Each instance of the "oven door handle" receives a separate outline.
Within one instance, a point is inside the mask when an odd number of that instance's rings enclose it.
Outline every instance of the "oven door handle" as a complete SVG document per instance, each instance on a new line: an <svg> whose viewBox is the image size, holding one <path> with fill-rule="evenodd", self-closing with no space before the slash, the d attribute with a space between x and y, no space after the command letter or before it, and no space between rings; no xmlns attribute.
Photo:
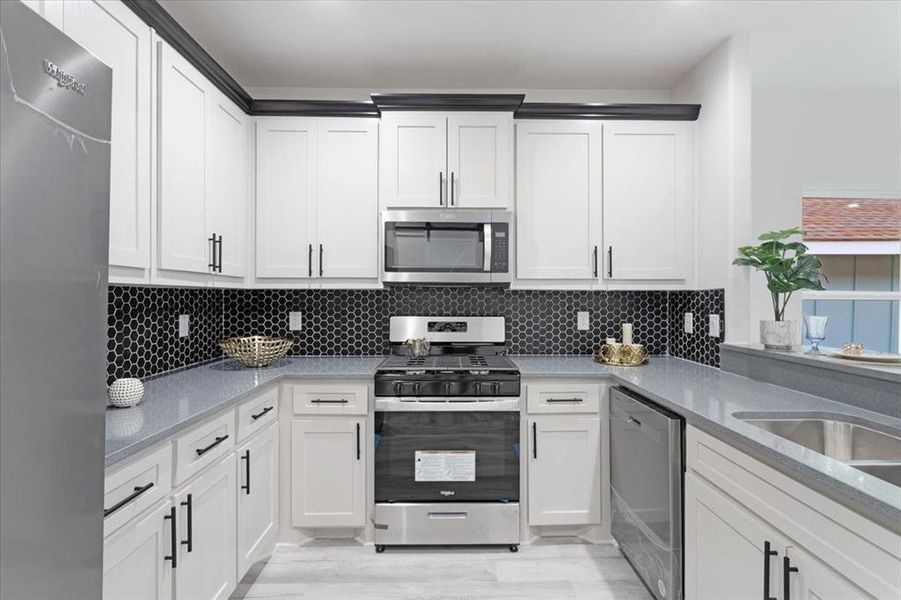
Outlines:
<svg viewBox="0 0 901 600"><path fill-rule="evenodd" d="M444 519L464 519L468 518L468 513L463 511L454 511L450 512L428 512L428 518L431 519L441 520Z"/></svg>
<svg viewBox="0 0 901 600"><path fill-rule="evenodd" d="M486 223L483 225L484 231L483 233L484 237L484 256L483 271L487 273L491 273L492 259L492 223Z"/></svg>

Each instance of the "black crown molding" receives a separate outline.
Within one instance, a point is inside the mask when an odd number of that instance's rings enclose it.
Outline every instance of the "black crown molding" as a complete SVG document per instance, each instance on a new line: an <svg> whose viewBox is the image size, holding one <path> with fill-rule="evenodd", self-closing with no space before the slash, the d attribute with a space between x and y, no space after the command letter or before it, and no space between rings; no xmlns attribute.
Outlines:
<svg viewBox="0 0 901 600"><path fill-rule="evenodd" d="M236 103L244 112L249 113L253 99L197 41L155 0L122 0L126 5L140 18L196 68L230 99Z"/></svg>
<svg viewBox="0 0 901 600"><path fill-rule="evenodd" d="M249 113L254 116L318 116L361 117L376 118L380 117L380 109L373 103L367 102L313 100L289 100L267 99L256 99L252 101Z"/></svg>
<svg viewBox="0 0 901 600"><path fill-rule="evenodd" d="M525 94L403 93L371 93L372 102L304 100L253 99L203 47L155 0L122 0L129 8L247 114L255 116L300 116L379 117L382 110L397 110L512 111L516 119L590 119L671 120L693 121L699 117L700 104L633 104L523 103Z"/></svg>
<svg viewBox="0 0 901 600"><path fill-rule="evenodd" d="M466 111L515 111L522 103L524 99L524 94L475 94L453 93L376 93L370 95L373 101L381 111L392 110L414 110L418 111L441 110Z"/></svg>
<svg viewBox="0 0 901 600"><path fill-rule="evenodd" d="M617 120L657 120L694 121L698 119L701 104L624 103L522 103L513 115L517 119L594 119Z"/></svg>

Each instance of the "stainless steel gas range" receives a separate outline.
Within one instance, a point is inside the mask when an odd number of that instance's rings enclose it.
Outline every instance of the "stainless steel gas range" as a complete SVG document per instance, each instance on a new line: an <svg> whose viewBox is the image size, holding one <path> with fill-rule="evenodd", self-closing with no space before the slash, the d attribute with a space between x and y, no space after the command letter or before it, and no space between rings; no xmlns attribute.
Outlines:
<svg viewBox="0 0 901 600"><path fill-rule="evenodd" d="M519 498L520 488L520 373L505 354L503 317L391 317L390 336L392 355L377 369L375 377L375 550L380 553L388 545L499 544L516 551L520 540ZM431 347L427 356L407 356L407 340L427 338Z"/></svg>

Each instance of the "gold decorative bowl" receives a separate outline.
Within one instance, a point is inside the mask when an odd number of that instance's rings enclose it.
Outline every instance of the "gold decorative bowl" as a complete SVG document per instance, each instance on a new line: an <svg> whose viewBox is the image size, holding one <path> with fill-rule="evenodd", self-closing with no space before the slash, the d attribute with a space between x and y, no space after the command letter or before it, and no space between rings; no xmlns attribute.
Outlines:
<svg viewBox="0 0 901 600"><path fill-rule="evenodd" d="M640 344L629 344L616 343L612 344L605 344L597 348L593 354L593 361L600 363L618 366L639 366L648 362L649 356L644 346Z"/></svg>
<svg viewBox="0 0 901 600"><path fill-rule="evenodd" d="M292 339L265 336L248 336L231 338L219 342L220 347L226 355L248 368L254 368L267 366L285 356L294 343Z"/></svg>

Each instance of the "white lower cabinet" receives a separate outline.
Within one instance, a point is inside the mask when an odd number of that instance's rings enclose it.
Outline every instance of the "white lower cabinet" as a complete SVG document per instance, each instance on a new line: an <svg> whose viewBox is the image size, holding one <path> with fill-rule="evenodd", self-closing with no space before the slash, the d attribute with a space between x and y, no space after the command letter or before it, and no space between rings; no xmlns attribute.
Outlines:
<svg viewBox="0 0 901 600"><path fill-rule="evenodd" d="M174 497L177 509L179 544L175 589L176 599L205 600L227 599L236 586L236 512L235 508L236 488L235 483L236 471L235 456L232 452L227 457L208 469L181 489Z"/></svg>
<svg viewBox="0 0 901 600"><path fill-rule="evenodd" d="M292 453L291 482L292 524L297 527L361 527L365 525L365 483L366 445L363 441L366 430L366 420L362 417L311 417L307 418L295 418L292 423L291 449Z"/></svg>
<svg viewBox="0 0 901 600"><path fill-rule="evenodd" d="M253 563L267 553L274 544L277 530L278 498L278 423L272 423L269 427L253 436L249 441L237 450L238 470L237 513L237 580L241 579Z"/></svg>
<svg viewBox="0 0 901 600"><path fill-rule="evenodd" d="M685 600L754 600L763 597L779 600L853 600L865 598L901 598L901 536L838 504L714 437L689 426L687 431L686 454L684 536Z"/></svg>
<svg viewBox="0 0 901 600"><path fill-rule="evenodd" d="M105 539L103 551L103 599L108 600L167 600L173 597L173 578L176 566L172 561L176 541L172 534L173 505L170 500L150 510L130 525Z"/></svg>
<svg viewBox="0 0 901 600"><path fill-rule="evenodd" d="M528 419L528 521L530 526L557 525L582 525L597 524L601 522L601 469L600 418L596 413L587 415L535 416Z"/></svg>

